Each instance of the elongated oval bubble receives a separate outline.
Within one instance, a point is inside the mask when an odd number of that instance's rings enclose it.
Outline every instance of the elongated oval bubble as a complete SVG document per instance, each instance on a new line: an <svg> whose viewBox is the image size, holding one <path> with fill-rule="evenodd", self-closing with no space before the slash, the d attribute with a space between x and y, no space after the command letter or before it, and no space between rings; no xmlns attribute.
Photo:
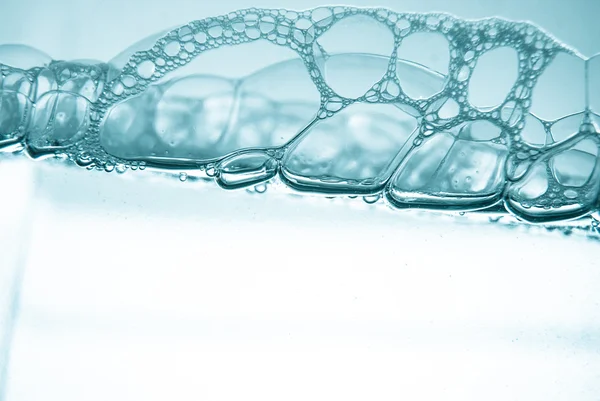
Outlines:
<svg viewBox="0 0 600 401"><path fill-rule="evenodd" d="M506 213L522 221L537 223L565 222L598 215L600 186L599 129L600 57L586 58L532 24L495 18L471 21L440 13L398 13L388 9L327 6L301 11L251 8L190 22L139 41L106 63L92 60L56 60L24 45L0 45L0 149L7 151L24 150L34 158L59 155L89 169L120 172L141 167L174 171L180 178L195 174L213 179L227 190L281 182L298 191L351 196L363 195L369 204L383 198L394 208Z"/></svg>

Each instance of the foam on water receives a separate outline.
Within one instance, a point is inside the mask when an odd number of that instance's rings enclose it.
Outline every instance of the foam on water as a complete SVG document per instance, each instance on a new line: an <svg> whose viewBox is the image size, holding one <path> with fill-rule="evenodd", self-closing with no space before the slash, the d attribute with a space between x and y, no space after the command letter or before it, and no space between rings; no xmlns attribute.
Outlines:
<svg viewBox="0 0 600 401"><path fill-rule="evenodd" d="M461 211L490 211L508 213L523 221L537 223L564 222L598 214L600 183L599 151L600 93L600 57L586 58L532 24L493 18L469 22L446 14L400 14L387 9L332 6L302 11L251 8L192 22L141 41L106 63L89 60L57 61L29 46L0 45L0 148L13 152L24 151L34 159L58 155L90 170L117 171L155 169L174 171L183 182L191 172L213 178L223 189L261 186L277 180L298 191L351 196L362 195L369 204L383 197L392 207Z"/></svg>

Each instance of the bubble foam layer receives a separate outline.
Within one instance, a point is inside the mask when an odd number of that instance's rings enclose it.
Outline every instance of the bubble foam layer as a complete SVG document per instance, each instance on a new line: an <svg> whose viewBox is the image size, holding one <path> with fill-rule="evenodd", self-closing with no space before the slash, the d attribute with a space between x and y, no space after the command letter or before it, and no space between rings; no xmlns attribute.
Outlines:
<svg viewBox="0 0 600 401"><path fill-rule="evenodd" d="M600 104L600 57L586 58L532 24L498 19L464 20L445 14L397 13L387 9L332 6L302 11L251 8L192 22L138 42L109 62L54 60L29 46L0 45L0 147L7 151L25 150L30 157L64 156L83 167L110 172L151 168L211 177L223 188L234 189L279 181L298 191L352 196L363 195L369 202L384 197L392 207L462 211L490 211L510 213L525 222L544 223L569 221L597 215L600 189L599 140Z"/></svg>

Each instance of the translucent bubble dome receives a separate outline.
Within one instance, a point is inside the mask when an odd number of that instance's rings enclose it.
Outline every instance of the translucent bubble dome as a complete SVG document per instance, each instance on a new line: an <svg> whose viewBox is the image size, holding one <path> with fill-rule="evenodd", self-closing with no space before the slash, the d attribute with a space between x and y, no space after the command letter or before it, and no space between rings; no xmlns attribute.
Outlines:
<svg viewBox="0 0 600 401"><path fill-rule="evenodd" d="M530 223L582 225L595 232L600 190L599 146L600 102L600 57L585 57L531 23L513 22L498 18L463 20L447 14L398 13L387 9L332 6L301 11L251 8L188 23L138 42L108 62L55 60L36 49L14 45L0 46L0 148L7 152L23 152L36 160L56 156L91 170L113 171L142 170L172 171L184 182L189 176L209 179L226 189L273 185L298 191L331 196L364 196L368 204L382 199L393 208L493 213Z"/></svg>

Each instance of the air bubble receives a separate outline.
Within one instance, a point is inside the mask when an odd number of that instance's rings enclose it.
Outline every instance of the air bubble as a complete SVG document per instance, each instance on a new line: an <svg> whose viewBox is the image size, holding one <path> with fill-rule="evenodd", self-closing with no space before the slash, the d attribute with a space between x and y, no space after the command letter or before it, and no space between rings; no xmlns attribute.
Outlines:
<svg viewBox="0 0 600 401"><path fill-rule="evenodd" d="M263 152L253 152L230 157L224 160L219 167L219 173L217 179L217 183L224 188L229 189L236 189L255 185L273 178L277 173L278 162Z"/></svg>
<svg viewBox="0 0 600 401"><path fill-rule="evenodd" d="M259 39L261 35L261 33L259 29L255 27L250 27L246 29L246 35L249 39L254 40Z"/></svg>
<svg viewBox="0 0 600 401"><path fill-rule="evenodd" d="M194 39L199 43L202 44L206 43L208 39L208 37L206 33L202 31L200 31L194 35Z"/></svg>
<svg viewBox="0 0 600 401"><path fill-rule="evenodd" d="M381 197L381 195L380 194L376 194L374 195L364 196L363 199L365 203L369 204L373 204L379 201Z"/></svg>
<svg viewBox="0 0 600 401"><path fill-rule="evenodd" d="M410 22L406 19L402 18L403 19L400 19L396 22L395 27L398 33L403 36L407 35L410 31L411 26Z"/></svg>
<svg viewBox="0 0 600 401"><path fill-rule="evenodd" d="M319 27L325 27L329 25L333 22L333 13L331 9L327 7L320 7L315 9L311 13L311 18L315 25Z"/></svg>
<svg viewBox="0 0 600 401"><path fill-rule="evenodd" d="M464 65L458 70L457 76L457 80L461 82L463 82L467 80L469 78L470 74L470 69L468 66Z"/></svg>
<svg viewBox="0 0 600 401"><path fill-rule="evenodd" d="M438 16L428 16L426 20L426 24L429 29L433 30L437 28L440 22L440 20Z"/></svg>
<svg viewBox="0 0 600 401"><path fill-rule="evenodd" d="M126 75L121 77L121 81L125 87L129 88L133 87L137 84L137 80L133 76L129 75Z"/></svg>
<svg viewBox="0 0 600 401"><path fill-rule="evenodd" d="M268 34L274 31L276 24L274 18L270 16L266 16L261 18L259 25L260 25L260 31L264 34Z"/></svg>
<svg viewBox="0 0 600 401"><path fill-rule="evenodd" d="M137 72L140 77L145 79L149 79L153 76L156 69L156 68L155 64L151 61L150 60L146 60L142 62L137 66Z"/></svg>
<svg viewBox="0 0 600 401"><path fill-rule="evenodd" d="M399 96L401 92L401 89L398 83L392 79L388 79L383 82L381 87L383 97L388 100L394 99L395 98Z"/></svg>
<svg viewBox="0 0 600 401"><path fill-rule="evenodd" d="M223 29L221 25L215 25L210 27L209 26L208 33L209 35L214 38L219 38L223 33Z"/></svg>
<svg viewBox="0 0 600 401"><path fill-rule="evenodd" d="M502 120L508 124L509 126L513 127L522 120L523 116L523 110L521 106L514 101L509 101L502 107L500 115Z"/></svg>
<svg viewBox="0 0 600 401"><path fill-rule="evenodd" d="M164 50L165 54L171 57L173 57L177 56L181 48L181 46L179 42L175 41L171 41L165 45Z"/></svg>
<svg viewBox="0 0 600 401"><path fill-rule="evenodd" d="M494 107L504 103L518 77L518 54L514 49L507 47L502 47L488 51L478 58L477 63L470 78L469 85L469 102L474 106L479 108Z"/></svg>
<svg viewBox="0 0 600 401"><path fill-rule="evenodd" d="M457 102L453 98L449 98L438 111L438 116L443 119L449 119L457 117L460 111L460 107Z"/></svg>
<svg viewBox="0 0 600 401"><path fill-rule="evenodd" d="M564 191L564 196L570 199L576 199L578 196L578 192L572 189L568 189Z"/></svg>
<svg viewBox="0 0 600 401"><path fill-rule="evenodd" d="M342 109L344 106L343 100L339 98L331 98L333 99L328 99L325 105L326 110L333 112L336 112Z"/></svg>
<svg viewBox="0 0 600 401"><path fill-rule="evenodd" d="M256 193L263 194L267 191L267 185L263 183L254 186L254 190Z"/></svg>
<svg viewBox="0 0 600 401"><path fill-rule="evenodd" d="M124 86L123 85L121 82L115 82L112 87L112 91L115 95L119 96L123 94L124 90Z"/></svg>
<svg viewBox="0 0 600 401"><path fill-rule="evenodd" d="M196 50L196 46L193 42L189 42L184 44L184 48L188 53L192 53Z"/></svg>
<svg viewBox="0 0 600 401"><path fill-rule="evenodd" d="M244 16L244 21L247 26L256 26L260 18L258 14L254 13L249 13Z"/></svg>
<svg viewBox="0 0 600 401"><path fill-rule="evenodd" d="M295 24L294 37L300 44L305 45L310 43L314 40L315 36L314 25L310 20L306 19L298 19Z"/></svg>
<svg viewBox="0 0 600 401"><path fill-rule="evenodd" d="M181 27L178 31L178 36L180 40L184 42L190 41L194 38L192 29L188 26L183 26L185 27Z"/></svg>

